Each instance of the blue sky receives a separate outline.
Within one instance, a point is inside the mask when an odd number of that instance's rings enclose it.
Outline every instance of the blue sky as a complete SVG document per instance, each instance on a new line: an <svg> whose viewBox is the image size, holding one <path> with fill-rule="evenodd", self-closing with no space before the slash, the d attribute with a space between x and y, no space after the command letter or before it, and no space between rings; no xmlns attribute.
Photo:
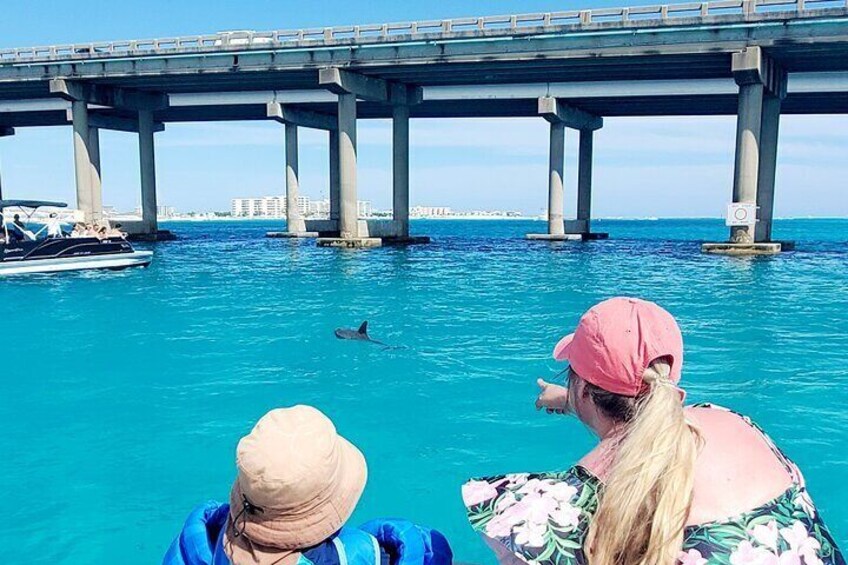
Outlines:
<svg viewBox="0 0 848 565"><path fill-rule="evenodd" d="M0 47L211 33L231 29L262 30L554 10L619 5L623 2L537 1L454 2L341 1L311 2L269 1L233 2L216 1L144 2L84 1L68 2L4 0ZM594 210L596 216L721 216L730 198L735 122L733 118L610 118L596 135ZM411 198L413 204L451 206L457 209L511 209L540 214L546 206L547 126L541 119L467 120L414 120L411 127ZM233 197L281 194L284 189L283 130L278 123L173 124L157 136L159 202L183 210L227 210ZM843 189L848 172L848 118L840 116L790 116L782 118L775 214L779 216L848 216L848 200ZM0 139L0 172L6 197L37 197L75 200L70 128L20 128L16 136ZM137 140L133 133L101 132L104 204L133 209L139 201ZM391 198L390 122L360 121L359 192L378 207L389 208ZM326 133L302 131L300 153L301 191L314 198L326 197L328 174ZM567 140L566 209L573 213L577 137L570 133ZM628 1L628 5L651 3Z"/></svg>

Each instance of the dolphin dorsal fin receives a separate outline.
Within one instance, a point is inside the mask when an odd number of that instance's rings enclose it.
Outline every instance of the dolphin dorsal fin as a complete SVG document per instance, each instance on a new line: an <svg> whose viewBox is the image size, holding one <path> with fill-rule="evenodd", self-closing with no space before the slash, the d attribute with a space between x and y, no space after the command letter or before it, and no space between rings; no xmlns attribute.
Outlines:
<svg viewBox="0 0 848 565"><path fill-rule="evenodd" d="M367 321L363 321L358 330L358 333L363 335L367 335L367 327L368 323Z"/></svg>

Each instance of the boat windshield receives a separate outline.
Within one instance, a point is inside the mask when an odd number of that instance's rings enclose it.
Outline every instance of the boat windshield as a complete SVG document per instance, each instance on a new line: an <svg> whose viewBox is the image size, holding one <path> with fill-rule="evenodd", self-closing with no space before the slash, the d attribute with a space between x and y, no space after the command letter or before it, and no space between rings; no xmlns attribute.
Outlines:
<svg viewBox="0 0 848 565"><path fill-rule="evenodd" d="M54 236L62 237L61 222L56 213L50 213L44 223L37 223L33 221L33 215L41 208L65 208L68 204L61 202L30 200L0 200L0 223L2 227L0 234L3 243L18 241L34 241L38 239Z"/></svg>

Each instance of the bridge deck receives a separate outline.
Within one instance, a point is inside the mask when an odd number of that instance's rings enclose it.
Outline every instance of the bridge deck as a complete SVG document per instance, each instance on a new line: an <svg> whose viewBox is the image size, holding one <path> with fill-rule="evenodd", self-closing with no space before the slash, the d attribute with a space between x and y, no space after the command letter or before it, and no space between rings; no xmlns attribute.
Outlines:
<svg viewBox="0 0 848 565"><path fill-rule="evenodd" d="M0 126L67 125L66 104L50 96L49 79L67 78L170 95L170 107L155 113L156 122L265 119L264 103L274 100L329 114L336 114L335 96L319 86L318 72L321 67L339 66L367 76L423 87L424 102L411 108L412 117L504 117L537 115L535 99L547 92L596 115L615 116L735 114L738 105L731 70L731 54L751 45L760 46L790 74L789 92L782 113L848 113L848 5L845 0L720 0L716 2L405 23L260 33L246 32L175 38L0 50ZM361 118L386 118L392 114L389 105L362 101L357 112ZM93 112L119 117L133 115L119 109L101 108ZM824 79L809 78L819 72Z"/></svg>

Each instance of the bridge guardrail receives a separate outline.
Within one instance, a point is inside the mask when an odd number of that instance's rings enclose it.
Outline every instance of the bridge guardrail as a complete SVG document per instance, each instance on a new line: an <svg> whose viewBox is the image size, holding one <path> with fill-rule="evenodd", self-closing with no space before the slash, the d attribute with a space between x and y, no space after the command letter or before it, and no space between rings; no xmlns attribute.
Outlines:
<svg viewBox="0 0 848 565"><path fill-rule="evenodd" d="M567 11L410 22L343 26L262 32L248 31L231 31L214 34L154 39L117 41L22 48L0 49L0 64L9 64L166 55L177 53L233 51L245 51L308 45L318 46L350 42L428 40L497 32L521 34L543 32L547 28L566 26L586 27L596 24L619 24L623 27L632 22L647 21L673 25L684 18L703 18L732 15L745 16L770 13L809 15L826 8L848 8L848 0L714 0L705 2Z"/></svg>

